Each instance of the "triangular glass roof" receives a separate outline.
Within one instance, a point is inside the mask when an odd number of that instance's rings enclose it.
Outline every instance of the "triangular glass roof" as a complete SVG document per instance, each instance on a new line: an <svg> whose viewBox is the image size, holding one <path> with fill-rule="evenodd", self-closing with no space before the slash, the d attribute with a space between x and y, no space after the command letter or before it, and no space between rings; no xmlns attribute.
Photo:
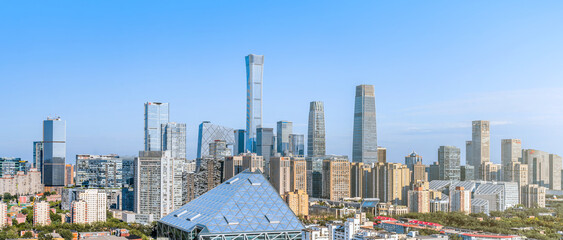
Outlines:
<svg viewBox="0 0 563 240"><path fill-rule="evenodd" d="M215 234L222 233L263 232L288 231L299 231L303 229L303 225L272 186L260 172L251 172L246 170L228 180L159 220L159 222L188 232L192 231L195 227L206 228L206 232Z"/></svg>

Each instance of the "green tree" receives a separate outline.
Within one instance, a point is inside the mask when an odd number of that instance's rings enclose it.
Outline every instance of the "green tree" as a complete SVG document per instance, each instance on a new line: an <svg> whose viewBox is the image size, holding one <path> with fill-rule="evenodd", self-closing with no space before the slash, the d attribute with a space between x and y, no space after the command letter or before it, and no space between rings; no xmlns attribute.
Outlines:
<svg viewBox="0 0 563 240"><path fill-rule="evenodd" d="M33 234L29 231L25 232L25 234L21 237L26 238L33 238Z"/></svg>
<svg viewBox="0 0 563 240"><path fill-rule="evenodd" d="M61 236L62 237L66 240L70 240L73 239L73 235L71 231L67 229L61 229L57 231Z"/></svg>

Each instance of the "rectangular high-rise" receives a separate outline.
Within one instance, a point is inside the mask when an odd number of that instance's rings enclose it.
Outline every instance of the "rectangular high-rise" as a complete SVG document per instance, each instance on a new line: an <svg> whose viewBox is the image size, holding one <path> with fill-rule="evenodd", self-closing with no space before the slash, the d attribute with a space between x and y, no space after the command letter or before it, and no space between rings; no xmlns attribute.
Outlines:
<svg viewBox="0 0 563 240"><path fill-rule="evenodd" d="M353 155L352 160L354 162L361 162L369 164L378 162L378 153L376 122L376 112L374 88L374 85L360 85L356 87L354 117L353 140L353 147L352 151Z"/></svg>
<svg viewBox="0 0 563 240"><path fill-rule="evenodd" d="M502 173L502 177L503 181L514 182L517 180L514 177L514 171L512 167L514 162L519 162L521 157L522 157L521 140L517 139L501 139L501 155Z"/></svg>
<svg viewBox="0 0 563 240"><path fill-rule="evenodd" d="M293 128L293 123L289 121L278 121L277 124L277 133L276 137L277 137L276 141L277 145L277 152L281 154L281 156L288 156L290 153L291 149L289 148L290 146L290 135L292 134Z"/></svg>
<svg viewBox="0 0 563 240"><path fill-rule="evenodd" d="M246 139L246 131L243 129L237 129L239 130L234 130L234 138L233 155L238 155L246 152L246 147L245 143Z"/></svg>
<svg viewBox="0 0 563 240"><path fill-rule="evenodd" d="M472 140L471 145L472 151L471 158L472 156L472 161L475 171L478 174L475 175L476 179L483 179L482 171L481 166L484 162L490 162L490 122L482 120L472 121Z"/></svg>
<svg viewBox="0 0 563 240"><path fill-rule="evenodd" d="M179 159L186 159L186 123L181 123L170 122L161 124L161 141L162 145L161 150L164 151L168 150L172 152L171 153L172 158Z"/></svg>
<svg viewBox="0 0 563 240"><path fill-rule="evenodd" d="M281 195L291 191L291 161L289 157L272 157L270 163L270 171L269 175L270 177L270 181L273 186L278 192Z"/></svg>
<svg viewBox="0 0 563 240"><path fill-rule="evenodd" d="M121 157L115 154L109 155L94 155L82 154L80 155L76 155L76 185L79 186L94 188L120 188L126 186L134 174L132 167L131 167L134 163L134 157Z"/></svg>
<svg viewBox="0 0 563 240"><path fill-rule="evenodd" d="M246 131L247 135L246 140L246 146L248 151L255 152L254 148L256 145L256 129L262 127L262 100L263 78L264 55L261 55L250 54L245 57L246 63L246 75L247 79L246 83L247 89L247 100L246 123Z"/></svg>
<svg viewBox="0 0 563 240"><path fill-rule="evenodd" d="M308 124L308 130L307 153L308 157L315 157L324 156L326 153L325 127L324 105L323 102L318 101L314 101L310 103L310 106Z"/></svg>
<svg viewBox="0 0 563 240"><path fill-rule="evenodd" d="M256 147L256 152L258 156L262 156L264 160L266 173L269 173L269 169L270 159L273 155L274 145L274 139L273 128L257 128Z"/></svg>
<svg viewBox="0 0 563 240"><path fill-rule="evenodd" d="M32 166L33 168L37 168L40 172L42 172L42 168L43 152L43 142L41 141L34 141L33 144L33 161Z"/></svg>
<svg viewBox="0 0 563 240"><path fill-rule="evenodd" d="M43 162L42 166L43 170L42 175L44 185L48 187L55 186L64 186L66 155L66 125L65 121L58 118L49 118L43 122Z"/></svg>
<svg viewBox="0 0 563 240"><path fill-rule="evenodd" d="M460 149L456 147L452 146L440 146L438 150L439 174L439 180L460 180Z"/></svg>
<svg viewBox="0 0 563 240"><path fill-rule="evenodd" d="M323 183L322 188L323 198L329 199L332 201L341 201L345 198L350 198L350 163L348 159L344 158L337 157L335 158L325 158L323 161L323 176L326 179Z"/></svg>
<svg viewBox="0 0 563 240"><path fill-rule="evenodd" d="M148 102L144 104L144 126L145 136L144 140L145 146L145 151L161 151L162 144L162 140L161 125L169 122L169 103L152 102Z"/></svg>
<svg viewBox="0 0 563 240"><path fill-rule="evenodd" d="M304 135L302 134L290 134L289 137L289 146L290 154L294 156L305 156L304 139Z"/></svg>

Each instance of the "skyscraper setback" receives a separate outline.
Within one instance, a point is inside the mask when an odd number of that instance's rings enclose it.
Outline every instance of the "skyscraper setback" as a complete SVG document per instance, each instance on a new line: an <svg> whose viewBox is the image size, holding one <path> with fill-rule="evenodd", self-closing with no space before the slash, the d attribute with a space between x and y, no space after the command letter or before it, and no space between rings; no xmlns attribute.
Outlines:
<svg viewBox="0 0 563 240"><path fill-rule="evenodd" d="M246 131L247 135L246 140L246 146L248 151L255 152L256 142L256 129L262 127L262 99L263 75L264 55L259 55L250 54L245 57L246 63L247 85L247 100L246 123Z"/></svg>
<svg viewBox="0 0 563 240"><path fill-rule="evenodd" d="M66 155L66 122L58 117L56 118L49 118L43 122L43 148L42 171L43 183L48 187L55 186L60 187L64 186L65 167Z"/></svg>
<svg viewBox="0 0 563 240"><path fill-rule="evenodd" d="M356 91L354 117L353 140L353 155L352 162L361 162L370 164L378 162L377 145L376 116L374 85L360 85L356 87Z"/></svg>
<svg viewBox="0 0 563 240"><path fill-rule="evenodd" d="M308 133L307 150L307 154L309 157L324 156L326 153L325 130L324 103L319 101L314 101L310 103L310 107L308 123Z"/></svg>
<svg viewBox="0 0 563 240"><path fill-rule="evenodd" d="M145 151L162 151L162 140L161 125L169 122L169 107L168 103L152 102L146 102L145 105L145 120L144 124L145 138Z"/></svg>

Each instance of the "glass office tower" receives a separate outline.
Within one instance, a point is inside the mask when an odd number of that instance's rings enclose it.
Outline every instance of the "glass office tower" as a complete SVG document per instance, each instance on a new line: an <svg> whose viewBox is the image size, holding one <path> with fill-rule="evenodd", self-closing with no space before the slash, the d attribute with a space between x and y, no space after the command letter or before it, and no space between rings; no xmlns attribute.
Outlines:
<svg viewBox="0 0 563 240"><path fill-rule="evenodd" d="M314 101L310 103L310 107L308 123L308 130L307 155L310 157L323 156L326 154L325 129L324 106L323 102L318 101Z"/></svg>
<svg viewBox="0 0 563 240"><path fill-rule="evenodd" d="M145 133L145 151L161 151L162 144L162 140L161 125L169 122L169 103L151 102L146 102L145 105L145 123L144 127Z"/></svg>
<svg viewBox="0 0 563 240"><path fill-rule="evenodd" d="M162 141L162 152L167 150L171 151L171 157L175 159L186 159L186 123L181 123L170 122L161 125Z"/></svg>
<svg viewBox="0 0 563 240"><path fill-rule="evenodd" d="M65 169L66 159L66 123L58 117L56 118L49 118L43 122L43 173L42 171L43 182L45 186L64 186Z"/></svg>
<svg viewBox="0 0 563 240"><path fill-rule="evenodd" d="M246 152L245 142L246 140L246 131L243 129L239 129L234 131L234 135L235 141L233 149L233 155L238 155Z"/></svg>
<svg viewBox="0 0 563 240"><path fill-rule="evenodd" d="M356 87L356 91L354 117L353 140L353 156L352 161L355 162L364 162L362 163L370 164L378 162L377 145L376 116L376 111L374 89L374 85L360 85Z"/></svg>
<svg viewBox="0 0 563 240"><path fill-rule="evenodd" d="M40 172L42 172L42 168L43 150L43 142L39 141L34 141L33 144L33 161L32 166L33 168L37 168Z"/></svg>
<svg viewBox="0 0 563 240"><path fill-rule="evenodd" d="M263 75L264 55L259 55L250 54L245 57L246 63L247 85L247 101L246 124L246 131L247 135L246 140L246 147L248 151L255 152L256 142L256 129L262 127L262 99Z"/></svg>
<svg viewBox="0 0 563 240"><path fill-rule="evenodd" d="M461 180L460 169L460 149L456 147L452 146L440 146L438 150L439 175L439 180Z"/></svg>
<svg viewBox="0 0 563 240"><path fill-rule="evenodd" d="M294 156L304 156L305 152L304 141L304 135L302 134L290 134L289 136L290 142L289 140L290 145L289 150L290 148L290 153Z"/></svg>
<svg viewBox="0 0 563 240"><path fill-rule="evenodd" d="M257 144L256 151L257 155L263 157L265 165L265 172L268 173L270 159L274 152L274 142L275 140L273 132L273 128L258 128L257 131L256 146Z"/></svg>
<svg viewBox="0 0 563 240"><path fill-rule="evenodd" d="M277 152L281 154L283 156L287 156L290 152L290 136L292 133L293 126L292 122L286 121L278 121L277 124L277 141L276 139L277 147Z"/></svg>

